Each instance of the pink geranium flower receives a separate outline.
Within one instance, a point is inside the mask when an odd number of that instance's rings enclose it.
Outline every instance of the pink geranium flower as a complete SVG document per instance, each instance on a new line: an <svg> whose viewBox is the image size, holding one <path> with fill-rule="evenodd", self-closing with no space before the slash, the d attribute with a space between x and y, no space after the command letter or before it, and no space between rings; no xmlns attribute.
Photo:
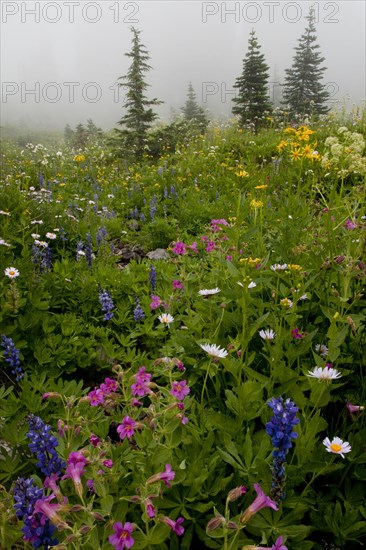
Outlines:
<svg viewBox="0 0 366 550"><path fill-rule="evenodd" d="M135 431L136 425L136 421L131 418L128 415L123 418L121 423L117 428L117 434L118 432L120 438L123 439L127 437L129 439L133 436Z"/></svg>

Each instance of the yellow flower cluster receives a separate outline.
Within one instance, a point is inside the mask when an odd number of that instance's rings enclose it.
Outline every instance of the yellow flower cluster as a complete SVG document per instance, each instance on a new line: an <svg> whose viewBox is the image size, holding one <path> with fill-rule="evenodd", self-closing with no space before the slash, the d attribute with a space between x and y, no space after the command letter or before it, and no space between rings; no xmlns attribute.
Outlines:
<svg viewBox="0 0 366 550"><path fill-rule="evenodd" d="M293 127L286 128L284 132L288 135L287 139L282 140L277 146L277 149L280 154L285 153L293 160L307 159L314 160L320 160L321 156L316 149L317 142L310 143L310 138L315 132L306 126L300 126L297 128L291 128Z"/></svg>
<svg viewBox="0 0 366 550"><path fill-rule="evenodd" d="M260 208L262 208L264 204L263 201L254 199L252 199L250 203L251 208L255 209Z"/></svg>
<svg viewBox="0 0 366 550"><path fill-rule="evenodd" d="M81 162L85 161L85 156L81 154L80 155L76 155L73 160L76 162Z"/></svg>
<svg viewBox="0 0 366 550"><path fill-rule="evenodd" d="M253 267L257 265L262 262L262 259L260 258L252 258L248 257L250 258L241 258L239 261L240 263L247 264L251 267Z"/></svg>

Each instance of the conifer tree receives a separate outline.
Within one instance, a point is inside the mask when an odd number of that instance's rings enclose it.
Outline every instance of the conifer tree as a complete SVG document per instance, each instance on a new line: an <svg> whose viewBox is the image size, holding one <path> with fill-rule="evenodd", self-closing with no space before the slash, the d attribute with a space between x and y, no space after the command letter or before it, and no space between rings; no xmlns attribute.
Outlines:
<svg viewBox="0 0 366 550"><path fill-rule="evenodd" d="M272 105L269 98L268 82L269 74L269 68L265 61L264 55L261 51L254 30L251 31L248 43L248 51L243 61L243 68L242 73L236 80L234 87L238 89L238 95L232 100L235 104L232 110L233 114L238 115L242 126L252 122L256 128L263 124L265 113L270 113L272 110Z"/></svg>
<svg viewBox="0 0 366 550"><path fill-rule="evenodd" d="M204 110L197 102L195 93L191 81L188 86L187 99L185 105L181 109L185 119L194 123L203 131L207 128L208 119Z"/></svg>
<svg viewBox="0 0 366 550"><path fill-rule="evenodd" d="M311 8L308 17L307 15L308 26L298 42L298 46L295 49L295 54L291 68L285 70L286 75L284 85L283 95L284 101L282 102L287 108L291 115L311 115L315 116L328 113L329 109L325 104L329 98L329 94L324 86L321 82L326 67L320 67L325 59L319 52L320 45L316 44L315 12Z"/></svg>
<svg viewBox="0 0 366 550"><path fill-rule="evenodd" d="M149 58L149 54L145 47L140 40L140 31L134 28L130 28L133 34L132 47L131 52L124 54L133 60L126 75L118 78L123 81L118 85L126 89L125 107L127 112L118 123L124 129L115 131L121 145L128 150L135 159L141 159L147 146L147 133L157 115L151 107L163 103L155 98L150 100L146 97L145 92L149 85L144 81L144 74L152 68L148 63Z"/></svg>

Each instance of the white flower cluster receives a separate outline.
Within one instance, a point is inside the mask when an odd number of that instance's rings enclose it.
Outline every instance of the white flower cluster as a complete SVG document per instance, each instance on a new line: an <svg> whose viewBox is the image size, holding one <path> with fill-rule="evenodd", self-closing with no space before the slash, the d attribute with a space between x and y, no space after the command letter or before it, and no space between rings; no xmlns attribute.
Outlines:
<svg viewBox="0 0 366 550"><path fill-rule="evenodd" d="M364 156L365 148L365 138L359 133L350 131L345 127L338 128L338 136L330 136L325 141L326 152L323 156L322 161L323 166L329 166L338 171L339 176L344 177L350 173L354 173L366 176L366 157Z"/></svg>

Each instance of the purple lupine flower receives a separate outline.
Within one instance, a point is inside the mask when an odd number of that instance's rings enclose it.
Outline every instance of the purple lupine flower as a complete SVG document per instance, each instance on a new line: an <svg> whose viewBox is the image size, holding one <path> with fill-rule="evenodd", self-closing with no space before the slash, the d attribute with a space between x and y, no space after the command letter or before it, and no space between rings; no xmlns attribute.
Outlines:
<svg viewBox="0 0 366 550"><path fill-rule="evenodd" d="M183 535L185 530L184 528L181 524L184 522L184 518L182 517L179 518L175 521L165 516L161 517L161 521L170 527L173 531L173 532L179 536Z"/></svg>
<svg viewBox="0 0 366 550"><path fill-rule="evenodd" d="M16 382L19 382L24 376L21 366L21 362L19 356L19 350L15 346L12 339L7 337L3 334L1 338L1 344L4 351L4 357L5 361L11 369L11 372L15 377Z"/></svg>
<svg viewBox="0 0 366 550"><path fill-rule="evenodd" d="M177 400L181 401L190 393L190 389L187 385L187 381L185 380L181 380L183 381L173 381L172 384L172 388L170 391L171 395L173 395Z"/></svg>
<svg viewBox="0 0 366 550"><path fill-rule="evenodd" d="M26 435L30 440L29 448L36 456L38 460L37 465L46 476L49 476L54 473L59 474L62 472L65 467L65 463L59 456L56 450L55 450L58 445L58 441L56 437L50 433L51 431L51 427L43 422L41 418L40 418L32 414L28 416L28 421L30 430Z"/></svg>
<svg viewBox="0 0 366 550"><path fill-rule="evenodd" d="M151 220L154 220L157 210L157 198L156 193L152 198L150 202L150 214Z"/></svg>
<svg viewBox="0 0 366 550"><path fill-rule="evenodd" d="M285 477L285 473L284 464L286 460L286 456L289 450L293 446L291 441L299 435L293 431L294 426L298 424L299 420L296 416L298 409L290 399L283 400L282 395L278 399L273 398L268 402L268 406L272 409L273 415L271 419L266 425L266 433L271 436L271 440L272 444L275 449L272 453L273 459L273 471L271 494L277 501L284 497L283 488Z"/></svg>
<svg viewBox="0 0 366 550"><path fill-rule="evenodd" d="M259 484L254 484L254 488L257 494L257 496L250 506L244 511L240 518L240 522L246 524L248 523L252 516L262 509L266 507L270 507L274 510L278 510L277 504L269 497L264 493Z"/></svg>
<svg viewBox="0 0 366 550"><path fill-rule="evenodd" d="M100 288L100 291L98 297L99 297L99 301L102 307L102 312L104 313L103 320L107 321L111 319L112 318L114 314L112 310L115 308L113 301L109 292L102 288Z"/></svg>
<svg viewBox="0 0 366 550"><path fill-rule="evenodd" d="M92 237L90 233L87 233L86 237L85 250L85 256L88 267L91 267L92 265L92 254L93 256L92 247Z"/></svg>
<svg viewBox="0 0 366 550"><path fill-rule="evenodd" d="M138 299L136 299L136 305L133 313L135 322L139 322L143 320L145 317L145 315Z"/></svg>
<svg viewBox="0 0 366 550"><path fill-rule="evenodd" d="M131 535L135 527L129 521L124 524L120 522L115 522L113 528L115 533L109 536L109 541L112 546L114 546L115 550L122 550L131 548L134 544L134 540Z"/></svg>
<svg viewBox="0 0 366 550"><path fill-rule="evenodd" d="M107 235L107 231L105 226L101 226L103 227L98 228L96 236L96 241L98 249L99 249L103 241L106 239Z"/></svg>
<svg viewBox="0 0 366 550"><path fill-rule="evenodd" d="M121 423L117 428L117 434L118 432L120 438L123 439L127 437L129 439L133 436L136 428L136 421L127 415L123 418Z"/></svg>
<svg viewBox="0 0 366 550"><path fill-rule="evenodd" d="M15 483L14 492L14 507L16 511L16 516L23 519L24 524L21 530L23 532L25 541L32 543L33 548L49 548L58 544L58 540L52 538L56 529L54 525L51 524L49 520L35 513L35 506L38 501L43 498L43 490L33 485L33 479L18 478Z"/></svg>
<svg viewBox="0 0 366 550"><path fill-rule="evenodd" d="M155 267L151 264L150 265L149 276L149 280L152 291L155 291L156 287L157 279L157 275Z"/></svg>

